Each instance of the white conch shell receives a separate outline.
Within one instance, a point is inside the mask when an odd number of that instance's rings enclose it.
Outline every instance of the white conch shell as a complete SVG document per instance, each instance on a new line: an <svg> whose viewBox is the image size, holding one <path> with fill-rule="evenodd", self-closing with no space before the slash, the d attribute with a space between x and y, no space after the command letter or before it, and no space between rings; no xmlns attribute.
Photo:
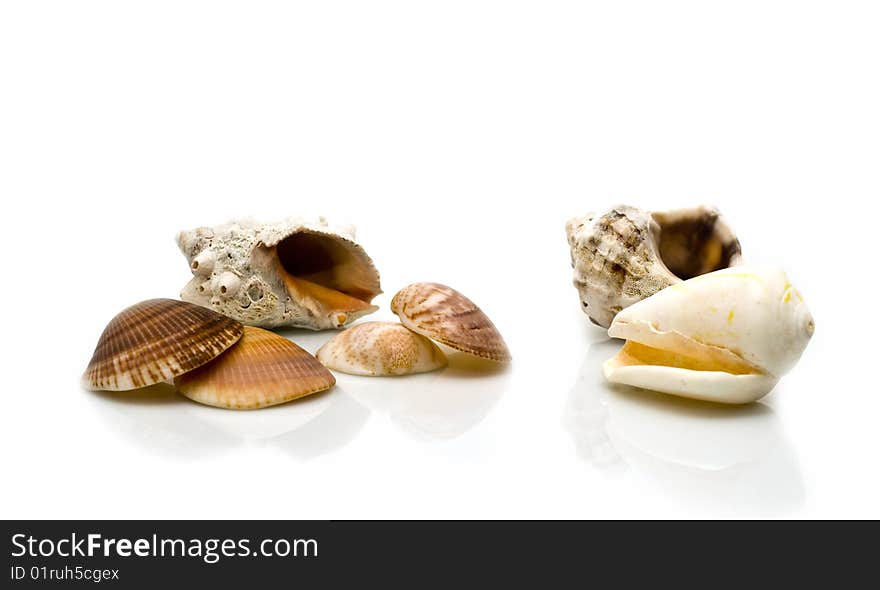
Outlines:
<svg viewBox="0 0 880 590"><path fill-rule="evenodd" d="M578 289L583 310L594 324L607 328L616 314L623 309L671 285L693 277L738 264L741 260L739 242L716 208L705 206L662 212L651 212L621 204L604 212L568 220L566 230L574 273L574 285Z"/></svg>
<svg viewBox="0 0 880 590"><path fill-rule="evenodd" d="M355 242L352 227L332 227L322 217L316 221L290 218L276 223L260 223L250 220L233 221L213 228L204 227L180 232L177 237L178 245L190 264L193 277L180 293L182 299L214 310L248 325L267 327L291 326L315 329L339 328L376 309L370 302L381 291L378 272L362 247Z"/></svg>
<svg viewBox="0 0 880 590"><path fill-rule="evenodd" d="M610 381L692 398L725 403L746 403L757 400L771 391L780 378L795 365L813 334L813 320L800 294L792 287L783 271L770 267L743 265L702 275L671 286L617 314L608 331L610 336L628 340L619 354L604 364L604 376Z"/></svg>
<svg viewBox="0 0 880 590"><path fill-rule="evenodd" d="M391 322L365 322L352 327L337 335L321 347L316 354L318 360L328 368L350 374L369 376L393 376L428 372L447 366L447 359L444 353L429 339L413 332L400 324Z"/></svg>

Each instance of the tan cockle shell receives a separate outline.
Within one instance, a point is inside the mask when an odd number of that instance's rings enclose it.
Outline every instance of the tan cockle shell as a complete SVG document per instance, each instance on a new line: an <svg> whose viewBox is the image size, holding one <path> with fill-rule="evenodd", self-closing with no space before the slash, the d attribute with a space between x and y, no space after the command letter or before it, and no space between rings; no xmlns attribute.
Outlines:
<svg viewBox="0 0 880 590"><path fill-rule="evenodd" d="M203 404L230 409L253 409L275 405L328 389L336 383L333 375L310 354L286 338L259 328L245 326L241 340L224 354L204 366L176 378L174 382L178 390L188 398Z"/></svg>
<svg viewBox="0 0 880 590"><path fill-rule="evenodd" d="M500 333L485 313L469 299L457 291L445 285L424 282L409 285L396 294L391 303L391 309L397 315L404 326L417 333L455 349L483 358L500 362L509 362L511 358L510 352Z"/></svg>
<svg viewBox="0 0 880 590"><path fill-rule="evenodd" d="M650 212L626 205L620 205L602 213L568 220L566 230L574 273L574 284L580 295L582 309L594 324L607 328L616 314L627 307L671 285L693 277L741 263L741 248L736 236L715 208L706 206L662 212Z"/></svg>
<svg viewBox="0 0 880 590"><path fill-rule="evenodd" d="M319 361L329 368L354 375L379 376L405 375L431 371L447 366L446 355L429 339L413 332L400 324L389 322L366 322L352 327L337 335L319 349L316 355Z"/></svg>
<svg viewBox="0 0 880 590"><path fill-rule="evenodd" d="M353 228L332 227L322 218L316 221L290 218L277 223L259 223L249 220L239 220L211 228L205 227L180 232L177 237L178 245L190 264L193 277L181 292L182 299L214 310L248 325L268 327L291 326L313 329L339 328L378 308L370 303L381 291L378 272L363 248L355 242Z"/></svg>
<svg viewBox="0 0 880 590"><path fill-rule="evenodd" d="M122 311L110 321L101 336L83 378L83 385L89 389L120 391L145 387L166 381L207 363L236 343L242 335L243 327L240 323L208 309L184 302L167 299L152 299L134 305Z"/></svg>

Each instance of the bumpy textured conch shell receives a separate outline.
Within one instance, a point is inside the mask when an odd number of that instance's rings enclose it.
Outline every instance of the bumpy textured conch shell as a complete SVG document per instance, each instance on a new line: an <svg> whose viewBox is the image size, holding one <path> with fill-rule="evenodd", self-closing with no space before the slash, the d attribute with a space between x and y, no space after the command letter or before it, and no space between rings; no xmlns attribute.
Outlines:
<svg viewBox="0 0 880 590"><path fill-rule="evenodd" d="M488 317L469 299L457 291L445 285L424 282L412 284L399 291L392 300L391 309L397 315L404 326L417 333L455 349L483 358L500 362L509 362L511 358L510 352L500 333Z"/></svg>
<svg viewBox="0 0 880 590"><path fill-rule="evenodd" d="M100 337L91 360L83 376L83 385L89 389L120 391L140 388L166 381L207 363L228 349L242 336L243 326L238 322L215 312L189 303L167 299L152 299L134 305L122 311L110 321Z"/></svg>
<svg viewBox="0 0 880 590"><path fill-rule="evenodd" d="M693 277L739 264L741 260L740 242L716 209L706 206L662 212L647 212L632 206L620 205L600 214L593 214L569 220L566 229L574 272L574 285L578 289L583 310L594 324L607 328L619 311L671 285Z"/></svg>
<svg viewBox="0 0 880 590"><path fill-rule="evenodd" d="M746 403L757 400L771 391L781 377L795 365L813 334L814 322L801 296L781 270L769 267L743 265L706 274L669 287L650 297L625 309L616 316L608 332L610 336L628 340L619 354L604 364L604 376L610 381L697 399L727 403Z"/></svg>
<svg viewBox="0 0 880 590"><path fill-rule="evenodd" d="M403 375L428 372L447 366L446 355L429 339L413 332L400 324L389 322L367 322L352 327L339 334L321 347L316 354L319 361L329 368L350 374L368 376L382 376Z"/></svg>
<svg viewBox="0 0 880 590"><path fill-rule="evenodd" d="M381 291L378 272L363 248L355 242L353 228L330 227L323 219L313 222L291 218L277 223L259 223L249 220L235 221L212 228L203 227L178 233L177 240L180 249L189 262L193 277L181 292L182 299L214 310L248 325L268 327L289 326L317 329L339 328L378 308L370 303Z"/></svg>
<svg viewBox="0 0 880 590"><path fill-rule="evenodd" d="M336 383L333 375L310 354L286 338L260 328L244 327L244 334L239 342L225 353L204 366L176 378L174 382L178 390L187 397L200 403L217 407L233 409L253 409L275 405L328 389Z"/></svg>

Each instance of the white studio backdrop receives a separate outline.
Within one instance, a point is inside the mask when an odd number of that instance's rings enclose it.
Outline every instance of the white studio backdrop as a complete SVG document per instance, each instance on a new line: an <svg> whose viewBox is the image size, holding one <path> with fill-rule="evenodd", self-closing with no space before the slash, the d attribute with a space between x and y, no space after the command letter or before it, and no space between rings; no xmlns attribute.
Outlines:
<svg viewBox="0 0 880 590"><path fill-rule="evenodd" d="M173 2L7 2L0 5L0 197L3 215L6 404L0 415L4 480L0 512L4 518L320 518L878 517L877 420L880 410L876 381L876 230L880 151L880 7L870 2ZM395 380L341 377L334 392L275 409L241 414L198 406L163 389L128 396L83 392L78 379L106 322L123 307L149 297L174 297L191 275L173 240L177 230L245 217L270 220L293 214L319 215L358 226L358 237L382 272L381 310L369 319L390 319L389 298L406 283L428 279L449 284L475 299L501 329L515 357L510 370L474 376L461 372ZM708 202L719 207L738 234L747 260L782 265L804 295L816 320L816 334L799 364L764 401L744 408L721 408L606 387L599 367L618 347L580 313L564 232L566 218L619 203L662 209ZM287 336L313 351L331 335L288 330Z"/></svg>

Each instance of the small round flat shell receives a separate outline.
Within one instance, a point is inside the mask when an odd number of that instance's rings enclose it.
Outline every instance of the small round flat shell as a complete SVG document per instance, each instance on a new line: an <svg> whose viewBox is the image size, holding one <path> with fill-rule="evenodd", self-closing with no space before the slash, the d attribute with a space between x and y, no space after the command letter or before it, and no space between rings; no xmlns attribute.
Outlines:
<svg viewBox="0 0 880 590"><path fill-rule="evenodd" d="M317 353L318 360L330 369L356 375L369 376L391 376L428 372L447 366L447 359L443 352L427 338L413 332L400 324L392 322L366 322L355 326L339 334L322 346Z"/></svg>

